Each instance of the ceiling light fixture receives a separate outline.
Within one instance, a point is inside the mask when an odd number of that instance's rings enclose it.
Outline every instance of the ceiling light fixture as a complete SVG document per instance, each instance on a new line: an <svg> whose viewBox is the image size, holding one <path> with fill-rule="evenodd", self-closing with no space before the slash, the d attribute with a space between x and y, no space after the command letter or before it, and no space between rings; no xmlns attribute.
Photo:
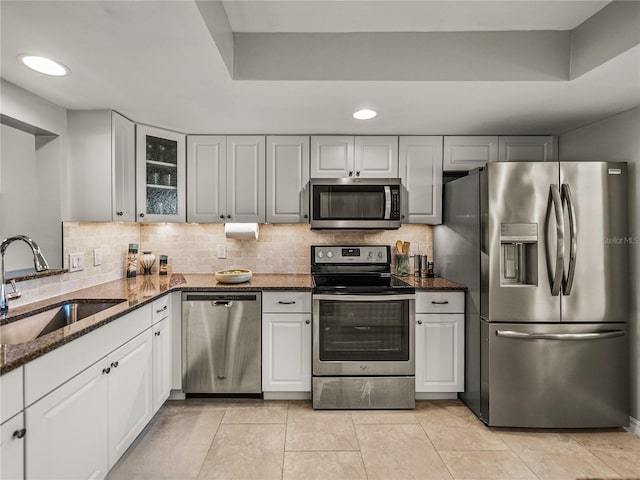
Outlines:
<svg viewBox="0 0 640 480"><path fill-rule="evenodd" d="M70 73L69 69L63 65L55 61L44 57L24 54L18 56L19 60L27 67L40 73L53 76L65 76Z"/></svg>
<svg viewBox="0 0 640 480"><path fill-rule="evenodd" d="M354 112L353 117L359 120L366 120L374 118L378 114L374 111L369 109L364 109Z"/></svg>

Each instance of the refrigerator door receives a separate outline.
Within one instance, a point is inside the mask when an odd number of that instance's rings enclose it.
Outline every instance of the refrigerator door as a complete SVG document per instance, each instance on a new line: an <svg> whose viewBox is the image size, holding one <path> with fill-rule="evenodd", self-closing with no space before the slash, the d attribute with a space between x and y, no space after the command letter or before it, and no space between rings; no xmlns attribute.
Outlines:
<svg viewBox="0 0 640 480"><path fill-rule="evenodd" d="M566 256L562 300L562 322L628 322L629 306L627 179L627 164L612 162L561 162L560 174L565 212L566 237L565 252Z"/></svg>
<svg viewBox="0 0 640 480"><path fill-rule="evenodd" d="M560 289L562 277L563 236L564 226L558 183L559 177L559 167L558 163L519 162L513 163L489 163L485 171L481 172L481 276L481 316L491 322L560 322Z"/></svg>
<svg viewBox="0 0 640 480"><path fill-rule="evenodd" d="M489 324L482 321L483 345L488 344L487 358L489 365L483 369L483 420L491 426L558 428L608 427L628 426L629 422L629 341L627 325L623 323L593 324Z"/></svg>

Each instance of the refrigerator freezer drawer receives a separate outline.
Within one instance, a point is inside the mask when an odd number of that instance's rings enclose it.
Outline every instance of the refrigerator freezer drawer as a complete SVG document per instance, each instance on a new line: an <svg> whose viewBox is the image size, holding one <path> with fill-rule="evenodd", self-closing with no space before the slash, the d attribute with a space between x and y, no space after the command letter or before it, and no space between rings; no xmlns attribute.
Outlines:
<svg viewBox="0 0 640 480"><path fill-rule="evenodd" d="M558 428L618 427L629 425L629 341L627 325L622 323L594 324L492 324L482 321L482 345L489 345L482 358L482 418L490 426Z"/></svg>

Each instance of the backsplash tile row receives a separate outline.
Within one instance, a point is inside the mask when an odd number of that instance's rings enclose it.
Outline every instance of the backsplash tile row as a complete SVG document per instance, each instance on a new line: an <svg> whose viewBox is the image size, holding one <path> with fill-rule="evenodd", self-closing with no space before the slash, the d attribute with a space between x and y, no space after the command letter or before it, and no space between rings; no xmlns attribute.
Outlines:
<svg viewBox="0 0 640 480"><path fill-rule="evenodd" d="M167 255L171 273L210 273L227 268L248 268L257 273L277 273L308 274L310 270L310 244L377 244L394 245L397 239L412 242L411 254L418 253L432 256L432 227L424 225L405 225L400 230L382 231L312 231L308 225L287 224L261 225L258 241L227 239L224 234L224 226L219 224L161 224L64 222L63 227L63 248L64 267L68 268L68 257L70 253L84 252L84 270L17 283L24 295L10 304L16 306L26 304L124 277L128 243L139 243L139 253L152 250L157 259L151 272L158 273L159 255ZM93 266L93 253L96 248L102 249L102 265ZM217 259L217 245L226 245L226 259Z"/></svg>

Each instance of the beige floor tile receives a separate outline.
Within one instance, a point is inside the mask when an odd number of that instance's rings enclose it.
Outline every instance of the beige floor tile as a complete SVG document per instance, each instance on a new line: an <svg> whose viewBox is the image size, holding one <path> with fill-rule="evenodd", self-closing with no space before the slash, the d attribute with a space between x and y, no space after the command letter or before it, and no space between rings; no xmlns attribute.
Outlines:
<svg viewBox="0 0 640 480"><path fill-rule="evenodd" d="M624 450L640 453L640 437L630 432L621 429L616 431L582 432L571 433L570 437L585 447L590 450Z"/></svg>
<svg viewBox="0 0 640 480"><path fill-rule="evenodd" d="M624 478L633 479L631 478L640 479L640 449L634 452L630 451L616 450L595 450L591 453L598 458L619 475Z"/></svg>
<svg viewBox="0 0 640 480"><path fill-rule="evenodd" d="M290 405L288 414L286 444L286 451L319 451L328 450L341 451L358 450L358 445L350 412L346 411L314 411L306 406Z"/></svg>
<svg viewBox="0 0 640 480"><path fill-rule="evenodd" d="M108 476L109 480L154 479L195 479L205 458L225 412L224 408L201 406L164 406L154 423L146 434L140 441L112 470Z"/></svg>
<svg viewBox="0 0 640 480"><path fill-rule="evenodd" d="M483 423L463 404L459 401L448 400L444 401L424 401L416 402L416 407L414 414L421 424L443 425L441 426L451 427L455 426L465 428L470 425L477 426L483 426Z"/></svg>
<svg viewBox="0 0 640 480"><path fill-rule="evenodd" d="M487 480L536 480L537 478L529 468L520 460L516 454L510 451L438 451L441 457L456 480L486 479Z"/></svg>
<svg viewBox="0 0 640 480"><path fill-rule="evenodd" d="M274 402L276 401L255 405L236 405L228 407L222 422L224 424L269 423L286 423L287 417L287 408L288 406L286 402Z"/></svg>
<svg viewBox="0 0 640 480"><path fill-rule="evenodd" d="M554 453L545 453L537 451L517 452L521 460L542 480L568 480L592 478L599 479L620 478L614 471L589 452L582 454L560 452Z"/></svg>
<svg viewBox="0 0 640 480"><path fill-rule="evenodd" d="M568 433L562 433L554 432L516 429L512 430L504 429L493 429L493 432L500 438L516 453L536 452L553 454L557 453L583 455L587 453L586 449L572 438Z"/></svg>
<svg viewBox="0 0 640 480"><path fill-rule="evenodd" d="M236 425L221 424L199 474L197 480L220 479L254 479L258 480L281 479L284 451L285 424L248 424Z"/></svg>
<svg viewBox="0 0 640 480"><path fill-rule="evenodd" d="M285 452L283 479L286 480L355 480L367 478L361 456L359 452L350 451L330 452Z"/></svg>
<svg viewBox="0 0 640 480"><path fill-rule="evenodd" d="M352 419L354 424L414 424L419 422L412 411L390 411L386 410L380 411L369 411L359 410L351 412Z"/></svg>
<svg viewBox="0 0 640 480"><path fill-rule="evenodd" d="M475 418L469 419L462 416L458 416L444 415L434 420L434 416L420 415L418 417L420 423L438 451L444 450L448 451L455 450L508 450L509 448L500 437L500 436L481 423L478 423ZM451 418L450 422L446 422L447 418Z"/></svg>
<svg viewBox="0 0 640 480"><path fill-rule="evenodd" d="M362 456L367 474L369 480L380 479L388 480L397 479L401 480L418 479L450 479L451 477L446 467L419 425L357 425L356 430Z"/></svg>

